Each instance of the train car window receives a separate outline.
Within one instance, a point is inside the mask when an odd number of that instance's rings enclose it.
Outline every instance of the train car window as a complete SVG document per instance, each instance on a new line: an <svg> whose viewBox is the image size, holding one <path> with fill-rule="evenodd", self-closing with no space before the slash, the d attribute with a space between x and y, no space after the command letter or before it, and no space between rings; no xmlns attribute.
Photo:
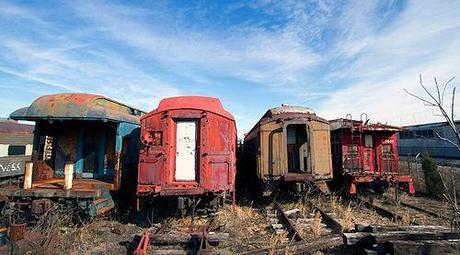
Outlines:
<svg viewBox="0 0 460 255"><path fill-rule="evenodd" d="M393 154L392 147L392 145L390 144L383 144L382 147L382 153L385 154Z"/></svg>
<svg viewBox="0 0 460 255"><path fill-rule="evenodd" d="M18 155L25 155L26 147L25 145L10 145L8 148L8 154L9 156Z"/></svg>
<svg viewBox="0 0 460 255"><path fill-rule="evenodd" d="M358 152L358 146L355 144L351 144L347 146L347 150L348 154L357 154Z"/></svg>
<svg viewBox="0 0 460 255"><path fill-rule="evenodd" d="M373 146L373 144L372 135L365 135L365 147L368 148L372 148Z"/></svg>

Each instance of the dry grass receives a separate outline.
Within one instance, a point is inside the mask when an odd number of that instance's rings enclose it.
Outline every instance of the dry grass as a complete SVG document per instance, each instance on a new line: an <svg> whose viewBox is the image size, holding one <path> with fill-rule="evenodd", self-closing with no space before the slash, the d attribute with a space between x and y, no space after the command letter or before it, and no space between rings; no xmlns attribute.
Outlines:
<svg viewBox="0 0 460 255"><path fill-rule="evenodd" d="M257 209L249 206L225 206L218 214L215 218L214 223L219 226L223 227L225 232L228 232L232 241L222 245L227 249L235 253L259 247L268 246L270 242L270 236L268 232L268 223L265 216L260 213ZM259 244L256 247L255 244Z"/></svg>
<svg viewBox="0 0 460 255"><path fill-rule="evenodd" d="M284 240L286 240L286 239L288 235L288 231L287 233L286 231L281 234L273 234L270 239L269 244L269 250L268 254L270 255L274 255L277 254L277 249L282 245ZM286 249L286 252L288 252L289 248L288 246ZM288 254L290 253L285 253Z"/></svg>
<svg viewBox="0 0 460 255"><path fill-rule="evenodd" d="M322 223L322 218L320 212L316 210L314 213L314 216L312 225L311 229L314 236L317 237L321 236L322 230L321 221Z"/></svg>
<svg viewBox="0 0 460 255"><path fill-rule="evenodd" d="M189 215L186 216L181 218L176 218L172 217L165 220L162 224L162 225L169 226L178 226L197 225L204 225L208 223L208 219L204 218L197 217L193 218Z"/></svg>
<svg viewBox="0 0 460 255"><path fill-rule="evenodd" d="M142 233L143 229L131 224L122 224L117 222L104 220L96 220L77 229L71 229L66 232L60 234L60 242L56 243L60 246L53 250L54 254L62 254L62 250L69 254L104 254L108 253L117 254L126 254L126 247L120 244L124 242L132 242L132 235Z"/></svg>
<svg viewBox="0 0 460 255"><path fill-rule="evenodd" d="M353 212L351 207L349 203L348 206L342 211L341 218L341 223L344 229L342 230L344 231L348 231L352 229L354 225L353 222Z"/></svg>
<svg viewBox="0 0 460 255"><path fill-rule="evenodd" d="M332 195L331 200L331 211L332 213L337 215L342 209L341 200L342 199L334 195Z"/></svg>
<svg viewBox="0 0 460 255"><path fill-rule="evenodd" d="M35 233L39 233L29 244L36 254L51 254L55 248L54 245L56 241L60 239L59 235L62 229L66 229L72 230L77 229L73 222L76 217L78 210L72 207L64 207L59 204L54 204L50 209L43 214L38 217L36 222L29 230L30 232Z"/></svg>
<svg viewBox="0 0 460 255"><path fill-rule="evenodd" d="M411 221L411 217L410 215L407 211L403 211L405 212L400 213L401 218L398 222L397 220L397 224L406 225L410 224L412 220Z"/></svg>

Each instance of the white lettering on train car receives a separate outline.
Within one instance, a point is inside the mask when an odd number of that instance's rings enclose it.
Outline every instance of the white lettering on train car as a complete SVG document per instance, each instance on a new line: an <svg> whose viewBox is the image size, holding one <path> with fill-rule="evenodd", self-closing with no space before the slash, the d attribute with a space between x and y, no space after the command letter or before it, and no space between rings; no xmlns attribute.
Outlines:
<svg viewBox="0 0 460 255"><path fill-rule="evenodd" d="M21 171L21 169L20 162L10 162L12 163L4 164L0 164L0 171L3 172L16 172Z"/></svg>

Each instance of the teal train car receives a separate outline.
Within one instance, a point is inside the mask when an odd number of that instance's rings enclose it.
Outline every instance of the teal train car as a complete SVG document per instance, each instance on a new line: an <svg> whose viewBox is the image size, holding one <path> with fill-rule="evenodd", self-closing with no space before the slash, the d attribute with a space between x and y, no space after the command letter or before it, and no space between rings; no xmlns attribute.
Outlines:
<svg viewBox="0 0 460 255"><path fill-rule="evenodd" d="M135 180L138 159L140 119L144 112L108 98L102 96L90 94L67 93L63 94L47 95L36 99L30 106L17 110L10 115L10 119L36 122L33 140L32 160L28 165L24 174L24 183L16 188L0 189L0 196L7 196L12 201L30 202L32 211L38 214L44 212L54 203L58 201L72 201L92 216L98 215L110 210L114 207L113 194L121 193L122 189L129 188L122 184L131 178Z"/></svg>

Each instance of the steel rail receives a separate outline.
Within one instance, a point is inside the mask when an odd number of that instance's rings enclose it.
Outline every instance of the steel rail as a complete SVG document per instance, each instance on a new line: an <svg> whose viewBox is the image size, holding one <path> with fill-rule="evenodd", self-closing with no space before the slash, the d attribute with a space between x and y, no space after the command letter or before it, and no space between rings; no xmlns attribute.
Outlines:
<svg viewBox="0 0 460 255"><path fill-rule="evenodd" d="M279 204L275 200L274 203L274 207L277 212L277 217L278 215L281 221L287 228L288 234L289 234L289 238L294 240L296 241L300 241L304 239L299 233L292 222L287 216L284 212Z"/></svg>

